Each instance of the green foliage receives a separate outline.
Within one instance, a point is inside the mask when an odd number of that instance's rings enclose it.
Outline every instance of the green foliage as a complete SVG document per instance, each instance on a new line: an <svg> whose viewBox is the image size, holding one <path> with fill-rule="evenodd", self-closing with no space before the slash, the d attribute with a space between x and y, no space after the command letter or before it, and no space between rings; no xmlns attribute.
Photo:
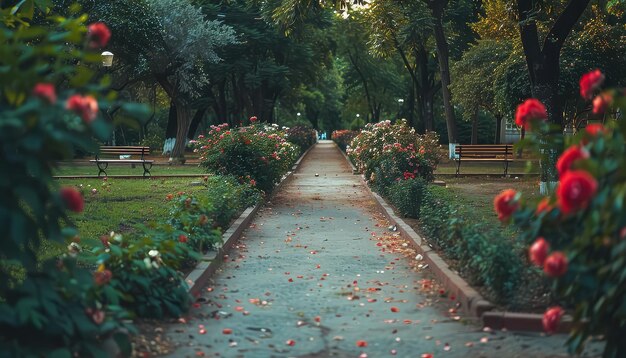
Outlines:
<svg viewBox="0 0 626 358"><path fill-rule="evenodd" d="M195 145L200 156L202 166L212 173L224 175L233 175L241 182L247 182L268 193L280 179L291 167L297 159L298 149L286 140L283 132L278 130L276 126L268 126L261 124L254 124L250 126L230 129L226 123L219 126L213 126L207 135L200 137Z"/></svg>
<svg viewBox="0 0 626 358"><path fill-rule="evenodd" d="M421 178L415 178L413 179L401 180L394 183L386 190L386 196L389 200L403 216L411 218L419 218L423 192L426 190L426 181Z"/></svg>
<svg viewBox="0 0 626 358"><path fill-rule="evenodd" d="M543 124L536 129L537 139L524 144L539 151L547 147L562 150L574 147L581 147L589 153L589 158L574 160L572 170L588 172L597 182L597 190L593 192L565 186L561 180L559 191L546 198L549 209L538 212L536 203L522 200L521 207L513 215L513 224L520 229L520 239L527 246L540 236L550 243L551 251L563 251L569 261L567 273L555 279L554 289L559 298L574 305L574 324L570 334L569 344L572 351L581 352L588 337L602 335L607 339L603 357L623 357L626 353L626 344L623 338L626 333L626 314L624 298L626 294L626 211L624 205L626 197L626 122L610 120L606 129L593 134L584 130L576 136L564 138L550 135L550 126ZM578 197L593 194L589 202L568 212L564 212L563 198L569 193ZM613 97L613 109L626 110L626 99L623 94L623 89L604 91L604 95Z"/></svg>
<svg viewBox="0 0 626 358"><path fill-rule="evenodd" d="M190 246L178 240L180 232L169 225L157 224L152 224L143 228L142 232L136 234L131 238L124 238L119 234L112 233L110 237L103 237L103 246L94 250L97 257L97 263L101 265L98 271L108 270L113 274L108 286L121 294L120 299L110 303L118 303L134 317L160 318L167 317L179 317L190 307L191 298L187 291L187 285L175 268L180 266L183 261L189 258L199 258Z"/></svg>
<svg viewBox="0 0 626 358"><path fill-rule="evenodd" d="M493 294L496 301L504 302L511 299L516 292L520 281L521 274L526 267L523 258L523 249L509 238L502 235L501 231L490 229L484 224L474 224L469 220L465 218L460 210L460 205L445 188L430 186L422 193L420 216L420 227L426 236L429 243L444 252L446 256L454 261L458 270L474 284L483 285Z"/></svg>
<svg viewBox="0 0 626 358"><path fill-rule="evenodd" d="M127 337L118 330L123 328L134 332L134 327L120 323L126 316L126 312L116 305L120 298L118 291L108 286L95 286L92 275L86 270L77 267L75 258L66 256L57 261L51 260L44 263L41 272L30 272L22 284L14 290L2 292L4 301L0 304L0 357L60 356L65 357L78 356L107 357L101 346L103 339L113 338L123 347L130 347ZM124 350L124 355L130 355L130 350ZM103 306L107 301L112 304Z"/></svg>

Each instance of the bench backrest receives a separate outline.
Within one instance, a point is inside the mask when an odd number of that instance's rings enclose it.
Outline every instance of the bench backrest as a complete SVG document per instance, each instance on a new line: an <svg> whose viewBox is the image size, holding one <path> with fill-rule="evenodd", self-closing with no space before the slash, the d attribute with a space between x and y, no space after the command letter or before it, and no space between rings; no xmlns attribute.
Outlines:
<svg viewBox="0 0 626 358"><path fill-rule="evenodd" d="M456 145L455 150L455 154L461 157L491 158L495 158L497 156L503 156L506 158L513 155L513 145L509 144L502 144L500 145Z"/></svg>
<svg viewBox="0 0 626 358"><path fill-rule="evenodd" d="M144 156L150 154L150 147L136 146L101 146L99 154L97 156L101 157L106 156L132 155L139 156L143 159Z"/></svg>

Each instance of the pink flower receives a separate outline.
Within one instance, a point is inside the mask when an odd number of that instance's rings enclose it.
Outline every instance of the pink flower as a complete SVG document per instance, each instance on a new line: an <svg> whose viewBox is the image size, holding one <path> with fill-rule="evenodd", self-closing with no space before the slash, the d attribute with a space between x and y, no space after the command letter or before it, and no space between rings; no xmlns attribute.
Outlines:
<svg viewBox="0 0 626 358"><path fill-rule="evenodd" d="M39 83L35 85L32 91L32 94L37 97L48 102L48 103L53 104L57 99L56 91L54 85L49 83Z"/></svg>
<svg viewBox="0 0 626 358"><path fill-rule="evenodd" d="M111 36L111 32L107 26L107 25L102 22L98 22L91 24L88 28L88 32L89 46L92 48L101 48L106 46Z"/></svg>
<svg viewBox="0 0 626 358"><path fill-rule="evenodd" d="M74 187L63 187L60 191L60 195L67 208L72 211L77 212L82 212L84 208L84 202L81 193Z"/></svg>
<svg viewBox="0 0 626 358"><path fill-rule="evenodd" d="M595 90L597 90L602 84L605 78L604 74L598 69L585 73L581 78L579 83L580 87L580 93L581 97L587 100L591 99Z"/></svg>
<svg viewBox="0 0 626 358"><path fill-rule="evenodd" d="M259 119L255 116L251 116L253 117L250 117L250 121L254 123L255 122Z"/></svg>
<svg viewBox="0 0 626 358"><path fill-rule="evenodd" d="M531 122L537 120L546 120L548 115L545 107L538 99L530 98L518 106L516 111L515 122L519 126L530 130Z"/></svg>
<svg viewBox="0 0 626 358"><path fill-rule="evenodd" d="M97 116L98 108L98 104L95 98L89 95L85 96L77 95L73 95L67 100L66 105L66 109L70 110L80 116L85 122L89 123L94 120Z"/></svg>
<svg viewBox="0 0 626 358"><path fill-rule="evenodd" d="M603 92L594 98L593 103L593 113L599 115L603 114L606 110L608 108L613 104L613 95L609 92Z"/></svg>

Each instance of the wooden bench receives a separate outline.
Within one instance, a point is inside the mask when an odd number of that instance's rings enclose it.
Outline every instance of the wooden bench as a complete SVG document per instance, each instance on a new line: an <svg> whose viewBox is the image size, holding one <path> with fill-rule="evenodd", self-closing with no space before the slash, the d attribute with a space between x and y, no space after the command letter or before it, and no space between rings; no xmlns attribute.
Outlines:
<svg viewBox="0 0 626 358"><path fill-rule="evenodd" d="M99 170L98 177L102 174L107 175L106 170L110 163L126 163L134 165L141 163L144 170L143 177L150 176L150 170L155 160L148 160L144 158L150 153L150 147L134 146L101 146L98 154L96 154L95 159L89 161L97 164ZM128 159L121 159L120 156L132 156ZM140 159L131 159L133 156L138 156Z"/></svg>
<svg viewBox="0 0 626 358"><path fill-rule="evenodd" d="M513 144L489 145L464 145L458 144L455 148L455 156L454 160L457 162L456 175L457 177L460 173L461 161L472 162L499 162L503 163L504 169L504 176L508 175L508 167L510 162L514 161Z"/></svg>

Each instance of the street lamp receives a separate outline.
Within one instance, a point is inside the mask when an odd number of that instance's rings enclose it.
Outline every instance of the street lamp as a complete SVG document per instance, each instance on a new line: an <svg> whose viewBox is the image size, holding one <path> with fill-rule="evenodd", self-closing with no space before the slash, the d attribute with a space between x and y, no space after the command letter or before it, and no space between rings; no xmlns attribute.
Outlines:
<svg viewBox="0 0 626 358"><path fill-rule="evenodd" d="M357 113L356 115L357 121L357 126L358 128L362 127L360 125L360 114Z"/></svg>
<svg viewBox="0 0 626 358"><path fill-rule="evenodd" d="M101 56L102 60L102 66L105 67L111 67L113 62L114 54L108 51L104 51L106 52L102 52Z"/></svg>
<svg viewBox="0 0 626 358"><path fill-rule="evenodd" d="M400 115L403 103L404 103L404 99L401 98L397 100L398 102L398 113L397 118L400 119Z"/></svg>

